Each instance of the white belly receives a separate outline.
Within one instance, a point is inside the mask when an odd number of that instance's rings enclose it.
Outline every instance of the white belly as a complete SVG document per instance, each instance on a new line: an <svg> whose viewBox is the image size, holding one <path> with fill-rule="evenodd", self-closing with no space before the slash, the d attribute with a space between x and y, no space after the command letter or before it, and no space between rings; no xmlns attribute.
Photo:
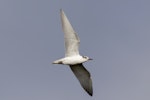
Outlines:
<svg viewBox="0 0 150 100"><path fill-rule="evenodd" d="M82 56L74 56L72 57L67 57L63 59L63 64L69 65L73 65L78 64L85 62L85 59L82 58Z"/></svg>

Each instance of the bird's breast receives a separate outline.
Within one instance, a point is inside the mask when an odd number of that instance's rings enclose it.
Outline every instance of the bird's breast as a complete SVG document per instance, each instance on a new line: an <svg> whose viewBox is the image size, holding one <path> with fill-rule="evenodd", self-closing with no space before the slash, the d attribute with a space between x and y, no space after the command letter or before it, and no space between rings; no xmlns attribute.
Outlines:
<svg viewBox="0 0 150 100"><path fill-rule="evenodd" d="M64 59L63 64L69 65L73 65L78 64L85 62L85 61L82 57L78 56L77 57L75 56L71 57L67 57Z"/></svg>

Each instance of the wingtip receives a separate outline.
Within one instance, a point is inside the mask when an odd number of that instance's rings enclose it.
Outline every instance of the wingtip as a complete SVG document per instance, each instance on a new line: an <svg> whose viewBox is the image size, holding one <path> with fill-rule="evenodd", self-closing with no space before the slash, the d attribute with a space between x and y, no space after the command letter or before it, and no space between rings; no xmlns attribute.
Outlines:
<svg viewBox="0 0 150 100"><path fill-rule="evenodd" d="M65 16L63 9L60 9L60 15L61 17Z"/></svg>
<svg viewBox="0 0 150 100"><path fill-rule="evenodd" d="M91 96L93 96L93 92L87 91L87 93Z"/></svg>
<svg viewBox="0 0 150 100"><path fill-rule="evenodd" d="M92 97L94 95L92 94L88 94Z"/></svg>
<svg viewBox="0 0 150 100"><path fill-rule="evenodd" d="M61 14L63 11L62 7L60 10Z"/></svg>
<svg viewBox="0 0 150 100"><path fill-rule="evenodd" d="M87 93L91 96L93 96L93 89L92 88L90 89L89 90L84 88Z"/></svg>

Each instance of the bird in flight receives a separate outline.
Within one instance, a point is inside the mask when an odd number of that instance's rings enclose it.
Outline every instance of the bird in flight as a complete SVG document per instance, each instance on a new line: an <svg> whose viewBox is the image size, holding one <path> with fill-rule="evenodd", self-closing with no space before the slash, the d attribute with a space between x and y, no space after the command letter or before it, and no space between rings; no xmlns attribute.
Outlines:
<svg viewBox="0 0 150 100"><path fill-rule="evenodd" d="M53 64L58 64L69 65L70 67L70 68L76 77L79 81L84 90L91 96L93 95L93 93L92 82L90 73L86 69L83 65L82 63L83 63L89 60L93 60L92 59L86 56L81 56L79 53L79 45L80 41L79 38L73 28L65 14L63 10L61 8L60 11L60 15L62 24L62 28L64 33L65 47L65 57L60 59L53 62Z"/></svg>

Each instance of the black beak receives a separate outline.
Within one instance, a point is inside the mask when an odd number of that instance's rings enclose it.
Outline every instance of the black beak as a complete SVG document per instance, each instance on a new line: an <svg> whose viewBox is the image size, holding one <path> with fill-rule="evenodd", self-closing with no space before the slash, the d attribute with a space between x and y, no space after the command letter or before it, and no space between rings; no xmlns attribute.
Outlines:
<svg viewBox="0 0 150 100"><path fill-rule="evenodd" d="M94 60L91 58L89 58L89 60Z"/></svg>

